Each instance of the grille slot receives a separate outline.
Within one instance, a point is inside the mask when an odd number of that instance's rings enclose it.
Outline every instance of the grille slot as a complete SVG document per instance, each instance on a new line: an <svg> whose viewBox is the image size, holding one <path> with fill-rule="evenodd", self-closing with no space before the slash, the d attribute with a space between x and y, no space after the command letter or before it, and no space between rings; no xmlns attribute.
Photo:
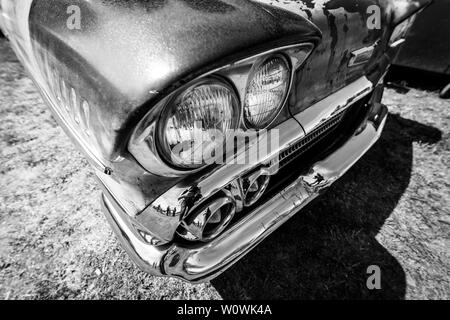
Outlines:
<svg viewBox="0 0 450 320"><path fill-rule="evenodd" d="M324 138L334 131L344 118L345 111L334 116L308 134L302 139L280 153L279 158L279 169L285 166L298 157Z"/></svg>

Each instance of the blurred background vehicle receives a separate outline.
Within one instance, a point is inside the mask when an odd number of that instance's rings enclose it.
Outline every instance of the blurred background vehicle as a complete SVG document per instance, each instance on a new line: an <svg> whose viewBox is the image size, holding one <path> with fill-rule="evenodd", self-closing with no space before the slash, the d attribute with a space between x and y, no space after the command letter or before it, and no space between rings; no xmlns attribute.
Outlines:
<svg viewBox="0 0 450 320"><path fill-rule="evenodd" d="M440 77L444 83L440 96L444 98L450 98L450 1L446 0L437 0L428 8L419 14L410 31L407 40L395 61L394 65L402 67L412 68L423 71L428 72L424 77Z"/></svg>

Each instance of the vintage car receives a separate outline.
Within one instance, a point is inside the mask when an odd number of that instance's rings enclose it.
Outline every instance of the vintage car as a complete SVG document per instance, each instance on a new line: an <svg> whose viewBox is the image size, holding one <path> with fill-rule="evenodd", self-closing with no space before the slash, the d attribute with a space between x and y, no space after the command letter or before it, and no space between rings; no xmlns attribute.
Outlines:
<svg viewBox="0 0 450 320"><path fill-rule="evenodd" d="M91 163L103 192L101 200L107 218L123 247L141 269L153 275L177 277L192 282L208 281L230 267L350 169L379 138L387 117L387 109L382 102L384 76L397 53L416 14L431 3L427 0L334 0L324 1L214 0L19 0L1 0L1 28L59 123Z"/></svg>

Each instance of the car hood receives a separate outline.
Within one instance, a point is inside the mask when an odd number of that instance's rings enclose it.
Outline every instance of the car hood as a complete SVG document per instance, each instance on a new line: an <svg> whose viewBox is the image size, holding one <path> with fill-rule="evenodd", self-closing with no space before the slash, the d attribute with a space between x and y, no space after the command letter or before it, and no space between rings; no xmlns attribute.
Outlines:
<svg viewBox="0 0 450 320"><path fill-rule="evenodd" d="M38 28L47 32L78 55L116 90L127 98L143 102L179 79L192 74L203 68L209 68L230 55L243 54L262 46L269 47L275 42L297 42L303 39L317 38L321 34L310 22L298 16L270 6L242 0L217 0L201 1L195 0L109 1L35 0L31 12L30 21L31 29ZM67 8L74 5L80 7L81 19L81 30L72 30L67 27L68 14Z"/></svg>

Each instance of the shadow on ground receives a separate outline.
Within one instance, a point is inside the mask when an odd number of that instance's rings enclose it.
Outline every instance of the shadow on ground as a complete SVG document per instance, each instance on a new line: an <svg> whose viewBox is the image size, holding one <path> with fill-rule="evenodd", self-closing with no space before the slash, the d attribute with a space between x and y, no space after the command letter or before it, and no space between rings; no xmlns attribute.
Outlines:
<svg viewBox="0 0 450 320"><path fill-rule="evenodd" d="M393 211L409 183L412 169L413 149L413 142L418 141L431 144L438 142L442 135L438 129L390 114L383 135L377 143L341 180L334 184L328 192L316 200L289 221L226 272L211 282L223 299L404 299L406 285L405 274L400 264L375 238L380 229ZM381 270L381 290L368 290L366 284L368 275L367 268L371 265L378 265Z"/></svg>
<svg viewBox="0 0 450 320"><path fill-rule="evenodd" d="M450 81L450 76L447 74L441 74L417 69L398 66L393 65L395 66L391 66L390 70L385 79L388 84L391 83L403 84L410 88L415 88L420 90L429 91L434 91L438 92L447 85ZM393 89L396 89L394 85Z"/></svg>

